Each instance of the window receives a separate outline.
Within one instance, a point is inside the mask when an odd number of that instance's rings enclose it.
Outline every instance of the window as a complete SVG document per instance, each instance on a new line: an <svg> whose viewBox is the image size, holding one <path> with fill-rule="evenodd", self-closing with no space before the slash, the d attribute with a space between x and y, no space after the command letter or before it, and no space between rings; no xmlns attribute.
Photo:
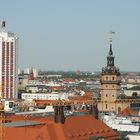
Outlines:
<svg viewBox="0 0 140 140"><path fill-rule="evenodd" d="M118 107L118 113L122 112L121 111L121 107Z"/></svg>
<svg viewBox="0 0 140 140"><path fill-rule="evenodd" d="M106 94L106 98L108 95L109 94Z"/></svg>
<svg viewBox="0 0 140 140"><path fill-rule="evenodd" d="M106 110L108 106L106 103Z"/></svg>
<svg viewBox="0 0 140 140"><path fill-rule="evenodd" d="M106 77L106 80L108 80L108 77Z"/></svg>
<svg viewBox="0 0 140 140"><path fill-rule="evenodd" d="M112 80L115 80L114 76L113 75Z"/></svg>
<svg viewBox="0 0 140 140"><path fill-rule="evenodd" d="M13 106L13 102L9 102L9 108L12 108Z"/></svg>

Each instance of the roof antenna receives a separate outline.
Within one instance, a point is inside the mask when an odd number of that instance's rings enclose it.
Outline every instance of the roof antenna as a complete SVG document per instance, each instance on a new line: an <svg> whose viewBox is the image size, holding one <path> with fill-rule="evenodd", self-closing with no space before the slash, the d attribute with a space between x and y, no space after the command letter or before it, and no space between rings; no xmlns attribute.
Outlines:
<svg viewBox="0 0 140 140"><path fill-rule="evenodd" d="M4 32L6 27L6 21L0 21L0 30Z"/></svg>

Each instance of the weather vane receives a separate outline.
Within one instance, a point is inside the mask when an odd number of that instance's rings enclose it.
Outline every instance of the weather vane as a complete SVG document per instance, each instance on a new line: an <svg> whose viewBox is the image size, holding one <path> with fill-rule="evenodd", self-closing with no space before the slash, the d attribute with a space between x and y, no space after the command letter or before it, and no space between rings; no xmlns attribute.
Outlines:
<svg viewBox="0 0 140 140"><path fill-rule="evenodd" d="M110 31L109 34L109 42L112 43L112 41L113 35L116 33L114 31Z"/></svg>

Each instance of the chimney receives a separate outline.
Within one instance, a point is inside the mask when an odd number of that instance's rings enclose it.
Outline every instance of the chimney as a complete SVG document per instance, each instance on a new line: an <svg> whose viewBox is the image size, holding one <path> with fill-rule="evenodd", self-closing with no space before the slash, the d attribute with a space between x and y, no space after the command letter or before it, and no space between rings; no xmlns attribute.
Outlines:
<svg viewBox="0 0 140 140"><path fill-rule="evenodd" d="M64 111L64 106L54 106L54 117L55 123L60 123L64 124L65 120Z"/></svg>
<svg viewBox="0 0 140 140"><path fill-rule="evenodd" d="M92 115L97 119L98 119L98 111L97 104L95 105L90 105L90 107L89 114Z"/></svg>
<svg viewBox="0 0 140 140"><path fill-rule="evenodd" d="M94 115L93 112L94 114L93 109L93 105L90 105L89 113L90 115Z"/></svg>
<svg viewBox="0 0 140 140"><path fill-rule="evenodd" d="M94 107L95 111L95 118L98 119L98 110L97 103Z"/></svg>

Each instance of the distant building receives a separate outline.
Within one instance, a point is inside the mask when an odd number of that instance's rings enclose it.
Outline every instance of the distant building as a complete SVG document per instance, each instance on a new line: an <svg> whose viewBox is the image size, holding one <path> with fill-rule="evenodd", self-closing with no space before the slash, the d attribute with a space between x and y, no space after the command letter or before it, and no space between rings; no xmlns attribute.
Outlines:
<svg viewBox="0 0 140 140"><path fill-rule="evenodd" d="M22 71L19 67L18 69L18 75L23 73L22 72Z"/></svg>
<svg viewBox="0 0 140 140"><path fill-rule="evenodd" d="M38 77L38 70L35 68L33 68L33 77L36 78Z"/></svg>
<svg viewBox="0 0 140 140"><path fill-rule="evenodd" d="M22 93L22 99L23 99L28 102L30 102L34 100L34 99L41 100L60 100L58 99L63 100L68 100L68 94L66 93L61 93L54 92L50 93Z"/></svg>
<svg viewBox="0 0 140 140"><path fill-rule="evenodd" d="M47 78L61 78L63 76L61 75L54 74L52 75L47 75Z"/></svg>
<svg viewBox="0 0 140 140"><path fill-rule="evenodd" d="M14 107L15 100L9 99L3 99L1 100L4 106L4 109L6 112L11 111L12 111Z"/></svg>
<svg viewBox="0 0 140 140"><path fill-rule="evenodd" d="M127 96L131 96L130 97L132 96L135 97L140 97L140 86L134 86L134 87L124 90L124 94Z"/></svg>
<svg viewBox="0 0 140 140"><path fill-rule="evenodd" d="M27 85L25 88L26 92L36 93L37 92L46 92L48 90L46 85L42 85L44 84L40 85Z"/></svg>
<svg viewBox="0 0 140 140"><path fill-rule="evenodd" d="M0 97L5 98L11 99L12 98L17 98L17 55L18 39L19 38L15 37L14 33L7 32L3 31L1 31L0 34Z"/></svg>

